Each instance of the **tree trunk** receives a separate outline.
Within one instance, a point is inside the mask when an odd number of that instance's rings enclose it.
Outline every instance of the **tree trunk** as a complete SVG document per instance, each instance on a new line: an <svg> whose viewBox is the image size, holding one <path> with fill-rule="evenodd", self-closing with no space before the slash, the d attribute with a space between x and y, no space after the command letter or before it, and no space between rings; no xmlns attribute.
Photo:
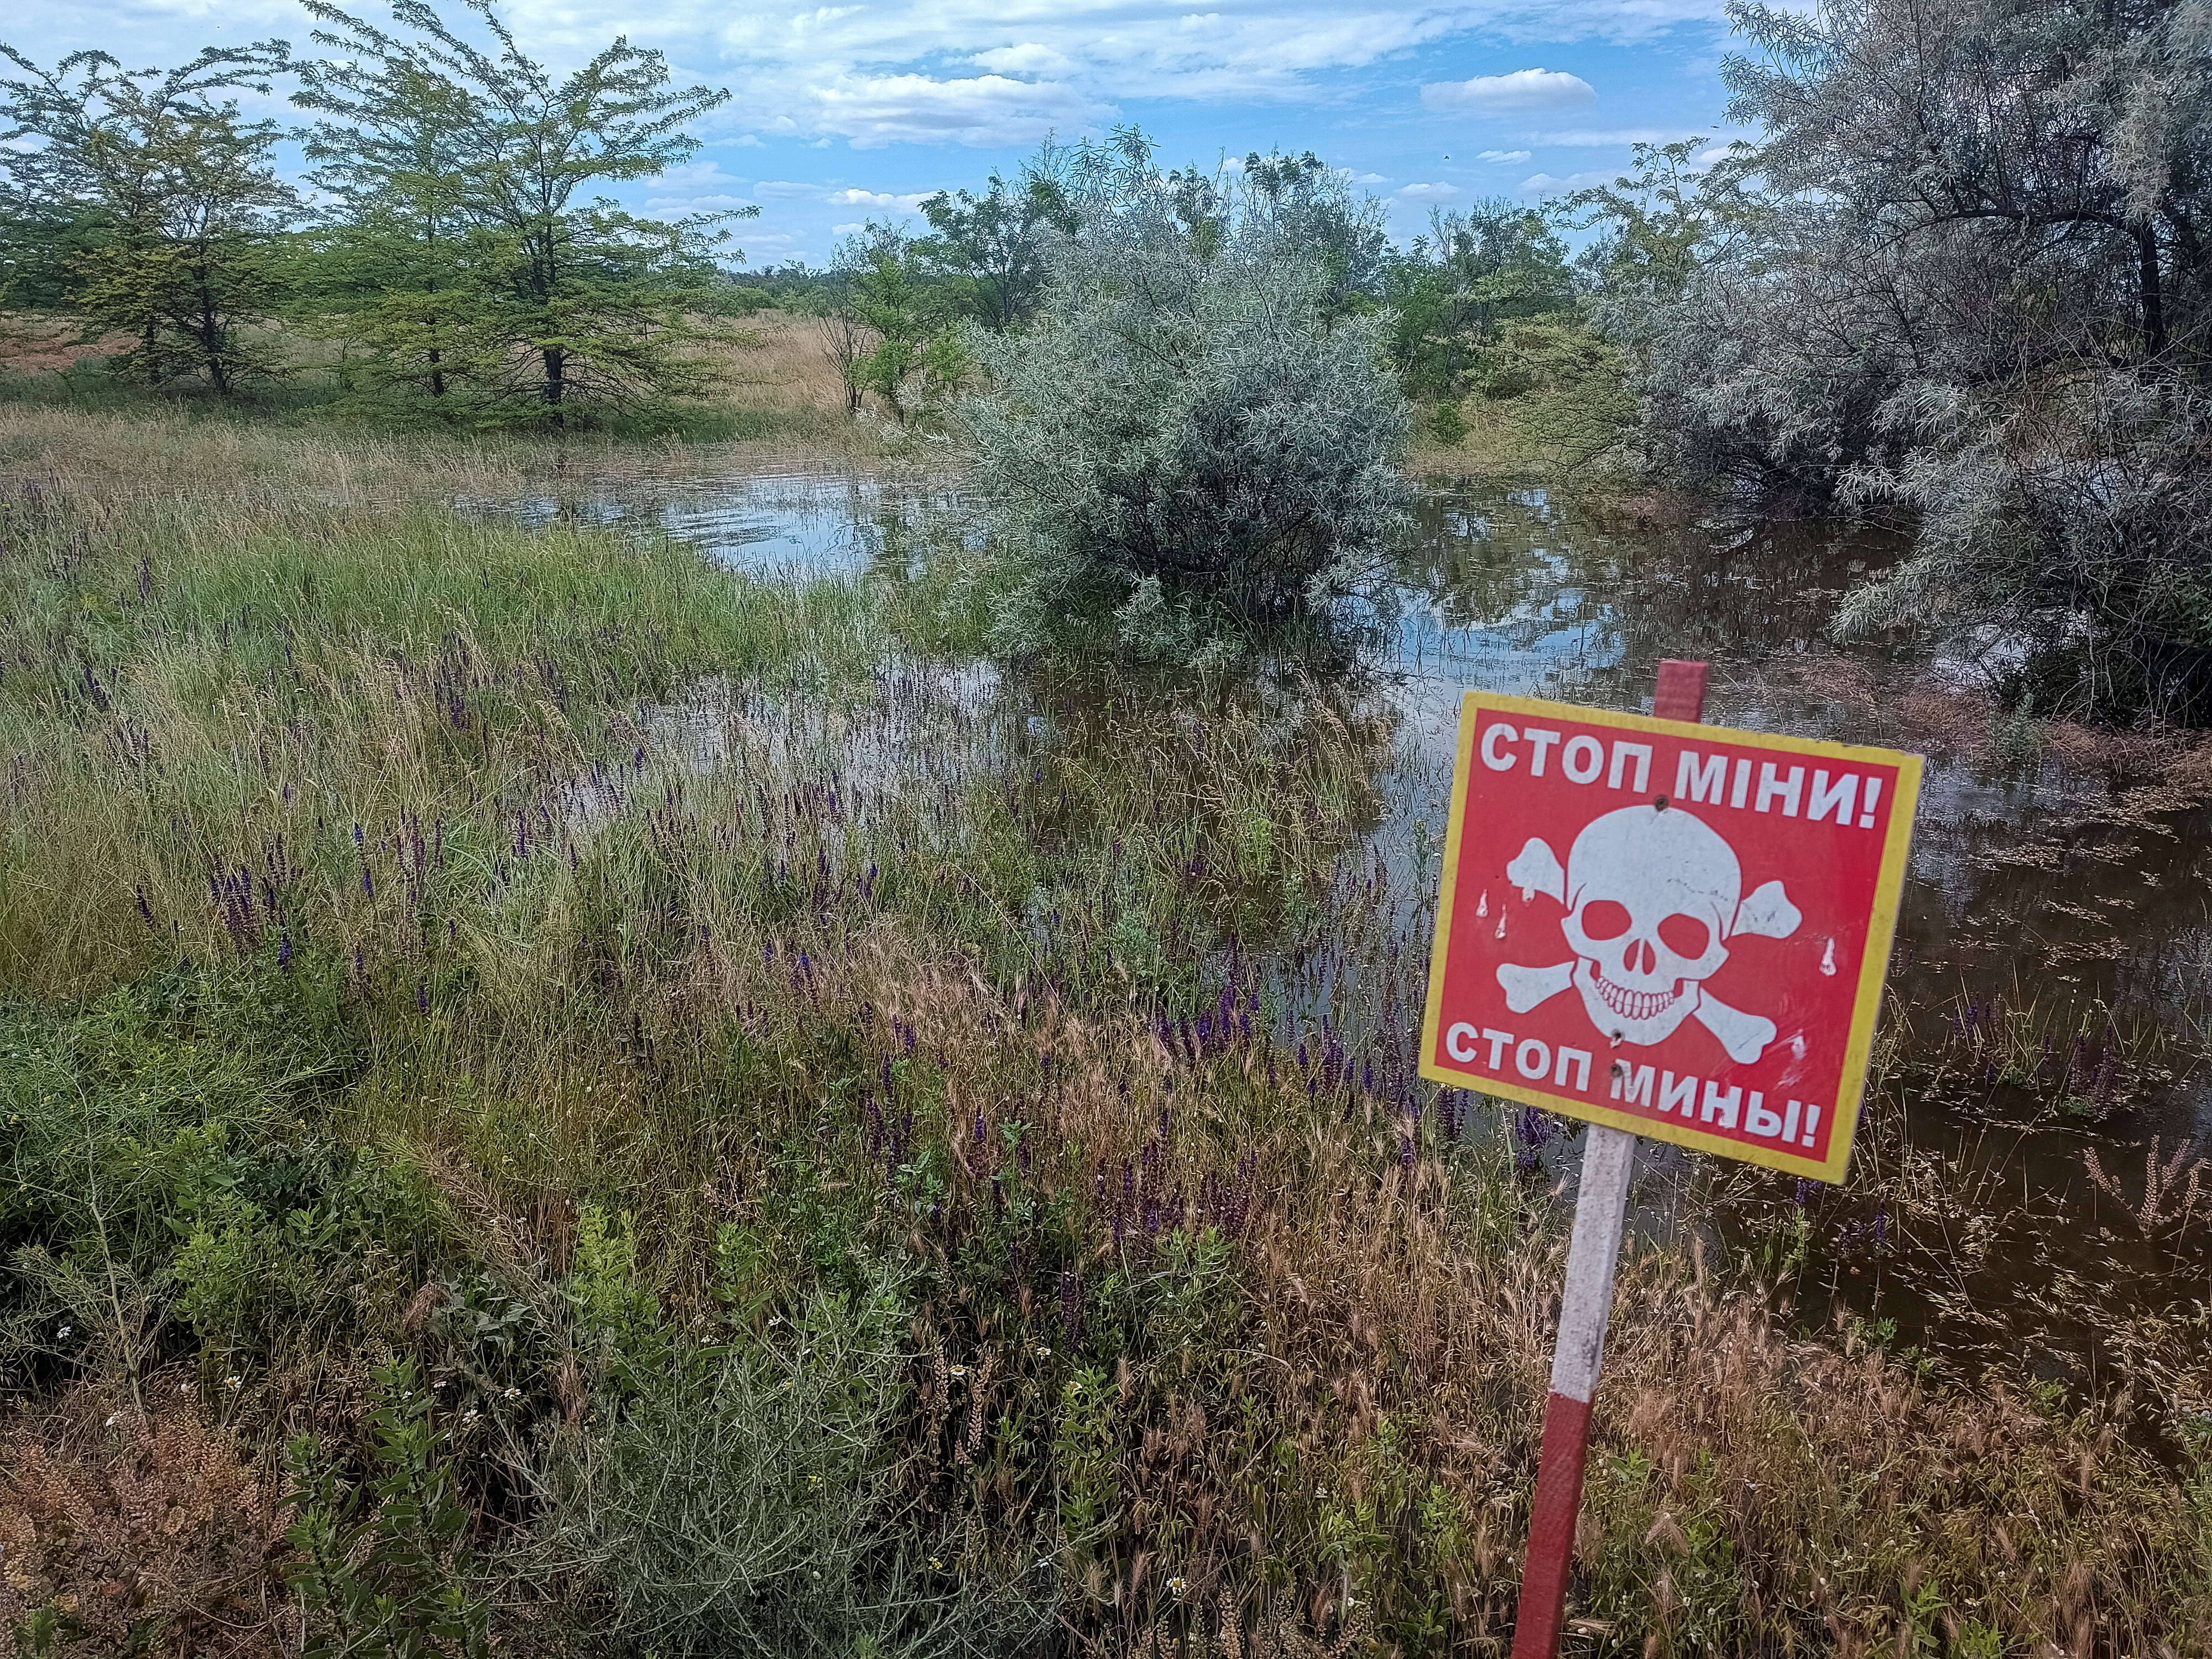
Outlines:
<svg viewBox="0 0 2212 1659"><path fill-rule="evenodd" d="M434 398L443 398L446 389L442 368L442 356L441 349L433 344L428 350L428 357L431 371L431 388ZM428 291L433 294L439 291L434 276L428 284ZM436 319L433 317L428 325L434 331L437 327ZM430 240L434 252L435 236L433 231Z"/></svg>
<svg viewBox="0 0 2212 1659"><path fill-rule="evenodd" d="M2147 221L2135 228L2139 258L2139 277L2145 356L2154 356L2162 352L2167 340L2163 316L2158 250L2154 224Z"/></svg>
<svg viewBox="0 0 2212 1659"><path fill-rule="evenodd" d="M203 269L198 285L199 316L197 331L211 380L217 392L227 394L231 388L223 349L222 331Z"/></svg>
<svg viewBox="0 0 2212 1659"><path fill-rule="evenodd" d="M553 422L557 428L564 424L563 397L565 389L565 349L549 345L542 350L545 375L544 400L553 408Z"/></svg>

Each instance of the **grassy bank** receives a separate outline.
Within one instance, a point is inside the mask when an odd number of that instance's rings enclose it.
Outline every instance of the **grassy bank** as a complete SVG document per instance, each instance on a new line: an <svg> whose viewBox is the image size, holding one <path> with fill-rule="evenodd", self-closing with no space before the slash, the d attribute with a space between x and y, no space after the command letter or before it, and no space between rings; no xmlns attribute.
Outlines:
<svg viewBox="0 0 2212 1659"><path fill-rule="evenodd" d="M512 499L549 465L530 446L333 441L283 427L0 406L0 1620L41 1652L362 1651L1448 1653L1503 1650L1533 1482L1565 1210L1477 1103L1418 1083L1408 1037L1424 969L1400 949L1407 884L1358 850L1395 738L1383 699L1291 675L1201 690L983 664L977 574L949 560L801 586L749 581L667 540L456 515L455 498ZM2212 1467L2137 1431L2150 1402L1949 1377L1849 1330L1809 1330L1753 1283L1649 1247L1625 1271L1571 1611L1581 1653L2186 1654L2212 1640ZM697 466L677 449L603 465Z"/></svg>
<svg viewBox="0 0 2212 1659"><path fill-rule="evenodd" d="M389 449L394 430L442 439L446 449L458 438L501 449L500 434L514 428L517 411L374 397L356 387L334 342L273 325L249 331L277 372L224 396L189 378L152 389L111 374L112 357L132 343L118 336L87 339L78 319L64 314L0 312L0 410L52 409L78 416L106 413L140 422L158 412L212 426L289 427L341 438L349 448ZM704 371L696 396L580 409L566 440L573 447L633 450L655 443L738 445L767 459L781 451L866 459L878 448L867 428L857 430L846 416L844 390L811 319L769 309L719 331L688 348ZM545 442L520 439L506 447L511 454L542 452ZM156 446L161 459L177 459L173 446Z"/></svg>

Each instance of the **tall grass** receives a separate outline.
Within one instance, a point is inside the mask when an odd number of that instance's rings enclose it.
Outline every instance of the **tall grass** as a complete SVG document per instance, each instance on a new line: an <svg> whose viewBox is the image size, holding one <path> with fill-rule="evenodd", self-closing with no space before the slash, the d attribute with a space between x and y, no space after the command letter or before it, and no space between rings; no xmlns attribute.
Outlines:
<svg viewBox="0 0 2212 1659"><path fill-rule="evenodd" d="M425 1549L398 1520L348 1534L355 1584L399 1583L410 1607L488 1607L508 1650L836 1651L1494 1651L1510 1632L1564 1240L1561 1206L1479 1103L1418 1083L1410 1052L1423 965L1402 946L1425 883L1360 851L1395 740L1385 703L1358 686L1280 677L1200 690L978 661L986 572L887 565L848 582L769 585L714 570L677 544L563 524L535 536L440 506L483 453L343 455L149 422L134 441L90 420L80 454L143 448L136 481L55 461L0 517L0 1360L3 1619L60 1651L191 1644L246 1594L231 1554L185 1563L137 1623L101 1601L116 1552L167 1560L107 1510L191 1509L142 1449L188 1403L211 1480L247 1481L235 1537L270 1562L247 1652L314 1640L343 1601L270 1538L271 1514L374 1516L384 1446L405 1425L469 1510L470 1547ZM2159 1401L2112 1395L2070 1412L2021 1377L1966 1381L1791 1314L1753 1281L1654 1243L1624 1273L1572 1608L1588 1652L2191 1652L2212 1639L2205 1475ZM149 1498L89 1474L130 1460Z"/></svg>

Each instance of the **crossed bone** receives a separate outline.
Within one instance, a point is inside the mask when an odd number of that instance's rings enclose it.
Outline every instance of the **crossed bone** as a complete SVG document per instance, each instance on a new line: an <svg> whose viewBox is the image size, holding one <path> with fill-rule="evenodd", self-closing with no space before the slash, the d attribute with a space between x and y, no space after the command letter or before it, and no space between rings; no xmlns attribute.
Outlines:
<svg viewBox="0 0 2212 1659"><path fill-rule="evenodd" d="M1778 1034L1772 1021L1735 1008L1713 997L1699 982L1686 994L1695 999L1689 1013L1715 1036L1733 1060L1741 1064L1756 1060ZM1501 964L1495 972L1511 1012L1522 1014L1571 988L1578 958L1547 967ZM1796 931L1802 915L1787 897L1780 881L1770 881L1751 893L1740 903L1729 936L1745 934L1784 939ZM1507 878L1522 890L1524 902L1540 891L1565 904L1565 873L1547 842L1533 837L1506 866Z"/></svg>

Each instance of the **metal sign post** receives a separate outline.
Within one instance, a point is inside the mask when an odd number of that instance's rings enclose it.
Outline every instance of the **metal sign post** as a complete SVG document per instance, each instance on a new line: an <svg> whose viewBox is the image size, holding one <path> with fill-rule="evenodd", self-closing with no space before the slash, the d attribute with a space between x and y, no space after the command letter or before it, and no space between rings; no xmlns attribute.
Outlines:
<svg viewBox="0 0 2212 1659"><path fill-rule="evenodd" d="M1465 694L1424 1027L1422 1075L1589 1122L1572 1231L1515 1643L1514 1659L1551 1659L1556 1654L1635 1144L1642 1135L1832 1183L1848 1162L1897 912L1922 764L1917 756L1702 725L1707 665L1662 662L1650 717L1471 691Z"/></svg>
<svg viewBox="0 0 2212 1659"><path fill-rule="evenodd" d="M1553 1659L1558 1649L1584 1474L1591 1409L1602 1357L1638 1136L1602 1124L1592 1124L1587 1132L1540 1448L1539 1473L1516 1626L1513 1659ZM1660 665L1654 698L1654 717L1697 723L1702 720L1709 664L1665 659Z"/></svg>

